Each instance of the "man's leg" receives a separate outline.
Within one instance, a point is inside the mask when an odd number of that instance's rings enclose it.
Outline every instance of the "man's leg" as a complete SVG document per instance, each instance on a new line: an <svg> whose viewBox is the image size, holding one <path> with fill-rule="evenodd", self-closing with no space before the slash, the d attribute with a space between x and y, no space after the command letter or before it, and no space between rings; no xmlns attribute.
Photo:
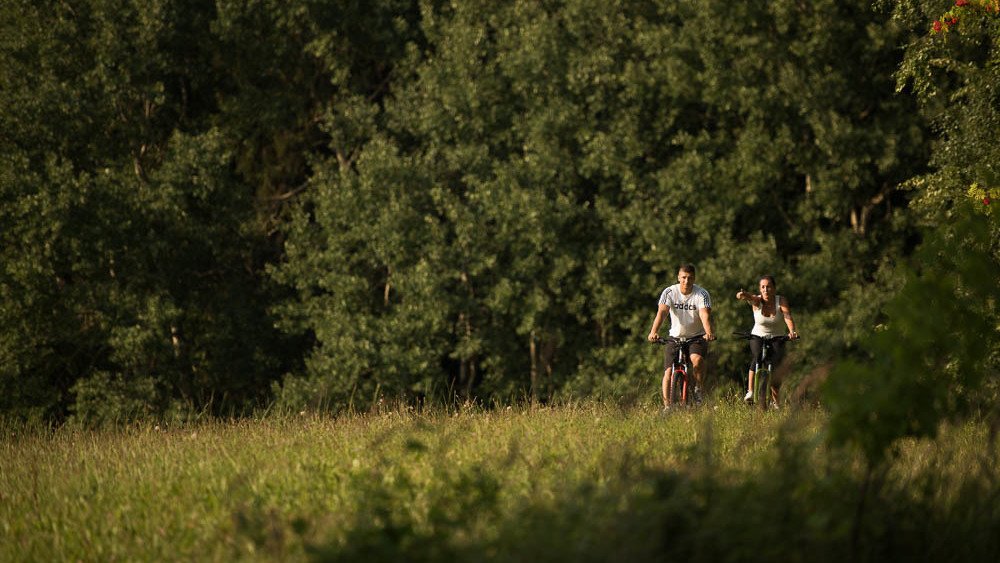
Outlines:
<svg viewBox="0 0 1000 563"><path fill-rule="evenodd" d="M669 343L664 346L664 374L661 387L664 408L670 408L670 380L673 369L673 361L676 356L677 352L676 344Z"/></svg>
<svg viewBox="0 0 1000 563"><path fill-rule="evenodd" d="M702 355L693 352L690 356L695 382L692 391L691 396L695 404L702 404L702 383L704 380L704 361Z"/></svg>
<svg viewBox="0 0 1000 563"><path fill-rule="evenodd" d="M664 407L669 407L669 386L670 368L665 369L663 378L662 383L662 393L663 403Z"/></svg>
<svg viewBox="0 0 1000 563"><path fill-rule="evenodd" d="M690 357L693 369L695 381L696 385L701 386L702 381L703 369L704 362L702 356L699 354L691 354Z"/></svg>
<svg viewBox="0 0 1000 563"><path fill-rule="evenodd" d="M706 381L707 371L707 355L709 351L709 345L707 341L703 339L699 339L692 343L690 350L690 357L695 379L694 398L696 403L702 403L702 393Z"/></svg>

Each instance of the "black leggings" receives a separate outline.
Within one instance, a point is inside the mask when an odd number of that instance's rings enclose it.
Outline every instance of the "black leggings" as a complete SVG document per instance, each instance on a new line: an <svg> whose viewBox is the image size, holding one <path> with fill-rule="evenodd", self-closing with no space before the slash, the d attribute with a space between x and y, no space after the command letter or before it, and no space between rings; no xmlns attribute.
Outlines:
<svg viewBox="0 0 1000 563"><path fill-rule="evenodd" d="M768 361L775 369L783 358L785 341L779 340L770 342L770 352ZM760 360L763 348L763 340L759 338L751 338L749 341L750 350L752 355L748 370L754 371L758 360Z"/></svg>

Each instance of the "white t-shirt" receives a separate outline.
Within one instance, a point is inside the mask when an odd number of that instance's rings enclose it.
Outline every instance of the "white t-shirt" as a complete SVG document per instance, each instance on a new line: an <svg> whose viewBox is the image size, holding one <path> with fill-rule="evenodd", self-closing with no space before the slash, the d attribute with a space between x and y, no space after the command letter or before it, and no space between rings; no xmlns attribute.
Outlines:
<svg viewBox="0 0 1000 563"><path fill-rule="evenodd" d="M671 324L669 335L673 337L681 337L688 338L706 334L698 310L705 308L711 308L710 294L703 288L696 284L692 285L692 291L687 295L682 294L680 290L680 284L676 284L664 289L659 298L659 305L668 305Z"/></svg>

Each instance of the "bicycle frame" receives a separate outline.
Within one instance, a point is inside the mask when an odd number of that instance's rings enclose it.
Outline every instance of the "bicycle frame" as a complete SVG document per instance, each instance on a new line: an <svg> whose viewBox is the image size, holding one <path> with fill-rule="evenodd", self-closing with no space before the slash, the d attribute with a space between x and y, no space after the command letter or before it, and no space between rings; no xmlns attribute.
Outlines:
<svg viewBox="0 0 1000 563"><path fill-rule="evenodd" d="M672 405L676 403L683 405L687 403L688 393L688 371L687 346L683 345L679 345L677 355L674 359L671 370L668 386L669 391L668 396L668 404Z"/></svg>
<svg viewBox="0 0 1000 563"><path fill-rule="evenodd" d="M771 391L770 389L772 365L768 358L771 348L770 341L764 340L762 347L761 358L755 362L754 379L754 396L761 409L766 409L768 404L771 399Z"/></svg>
<svg viewBox="0 0 1000 563"><path fill-rule="evenodd" d="M690 380L689 376L690 364L689 348L691 343L704 337L701 336L690 338L682 338L676 337L660 338L655 342L665 345L669 343L677 344L677 351L672 363L668 377L667 392L667 405L671 406L675 404L687 405L689 396Z"/></svg>
<svg viewBox="0 0 1000 563"><path fill-rule="evenodd" d="M772 396L771 376L773 369L771 358L773 350L772 346L774 342L791 340L787 335L775 336L763 336L741 333L734 333L746 340L757 339L761 340L762 345L760 357L754 359L754 375L753 392L755 400L762 410L766 410Z"/></svg>

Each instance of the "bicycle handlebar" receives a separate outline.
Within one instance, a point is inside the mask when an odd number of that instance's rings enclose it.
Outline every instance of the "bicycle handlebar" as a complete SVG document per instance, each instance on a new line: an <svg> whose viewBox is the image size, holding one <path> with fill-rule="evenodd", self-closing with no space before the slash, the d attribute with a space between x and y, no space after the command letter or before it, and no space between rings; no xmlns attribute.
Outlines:
<svg viewBox="0 0 1000 563"><path fill-rule="evenodd" d="M655 340L651 341L651 343L664 345L670 343L674 343L683 345L692 343L693 342L704 339L704 335L687 338L688 337L675 337L669 336L665 338L664 337L660 337Z"/></svg>
<svg viewBox="0 0 1000 563"><path fill-rule="evenodd" d="M787 335L777 335L761 336L743 332L733 332L733 334L745 340L758 339L770 342L777 341L789 341L794 340ZM800 337L796 339L802 338Z"/></svg>

